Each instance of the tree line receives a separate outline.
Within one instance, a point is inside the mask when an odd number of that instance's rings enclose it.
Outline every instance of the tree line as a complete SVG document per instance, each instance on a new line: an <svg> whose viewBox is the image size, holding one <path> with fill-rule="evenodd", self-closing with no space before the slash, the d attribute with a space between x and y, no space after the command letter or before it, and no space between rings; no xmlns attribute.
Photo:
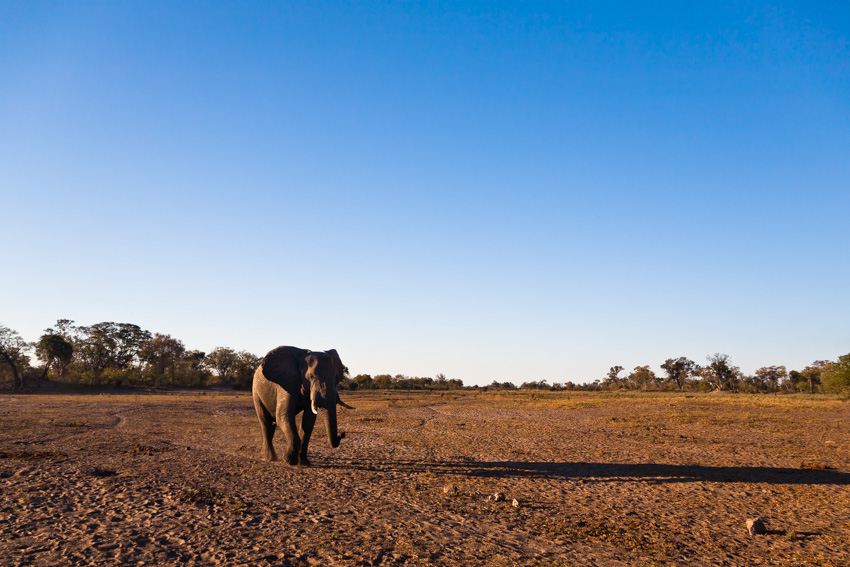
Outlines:
<svg viewBox="0 0 850 567"><path fill-rule="evenodd" d="M154 387L158 388L228 386L238 389L250 389L254 371L261 361L261 357L249 352L218 346L209 353L187 349L182 341L167 334L153 333L131 323L102 322L89 326L77 326L72 320L60 319L34 342L26 342L13 330L0 324L0 382L12 382L15 389L48 381L103 386ZM460 379L448 379L442 373L433 378L389 374L345 376L338 388L350 390L587 390L680 390L703 391L720 390L755 393L780 392L836 393L850 395L850 353L835 361L819 360L800 370L787 371L786 366L765 366L748 376L732 363L728 354L715 353L706 357L706 364L700 365L685 357L669 358L660 366L664 374L659 376L648 365L635 367L629 374L619 365L611 367L605 377L588 383L549 383L545 380L527 381L518 386L511 382L494 382L486 386L465 386Z"/></svg>
<svg viewBox="0 0 850 567"><path fill-rule="evenodd" d="M51 381L99 386L184 387L207 387L217 385L229 385L235 388L250 388L254 371L262 358L246 351L239 351L226 347L217 347L208 353L187 349L182 341L167 334L152 333L134 324L126 323L103 322L88 326L77 326L72 320L59 319L54 327L46 329L37 341L30 343L25 341L13 330L0 325L0 379L7 383L10 378L15 388ZM32 355L41 364L33 365Z"/></svg>
<svg viewBox="0 0 850 567"><path fill-rule="evenodd" d="M401 374L392 375L386 374L381 374L374 377L368 374L359 374L352 378L345 378L339 385L339 389L356 390L457 390L464 389L463 381L456 379L447 379L445 375L441 373L434 378L428 377L411 377Z"/></svg>
<svg viewBox="0 0 850 567"><path fill-rule="evenodd" d="M14 389L42 384L47 381L108 387L199 388L218 386L230 386L236 389L251 389L254 371L263 358L252 353L219 346L208 353L187 349L182 341L167 334L153 333L131 323L102 322L89 326L80 326L68 319L60 319L34 342L27 342L15 331L0 324L0 382L12 382ZM338 387L350 390L402 389L407 390L447 390L464 388L462 381L439 374L434 378L383 374L373 377L364 373L351 378L346 374Z"/></svg>
<svg viewBox="0 0 850 567"><path fill-rule="evenodd" d="M837 361L818 360L800 370L787 370L784 365L759 367L751 376L744 373L738 367L733 365L729 356L720 352L706 356L706 365L700 365L685 357L669 358L660 366L664 374L660 376L650 369L649 365L635 367L630 373L621 375L625 369L619 365L611 367L604 379L595 381L599 389L610 390L622 389L643 390L662 390L666 389L712 391L716 390L749 393L765 393L792 392L850 394L850 354L839 357Z"/></svg>

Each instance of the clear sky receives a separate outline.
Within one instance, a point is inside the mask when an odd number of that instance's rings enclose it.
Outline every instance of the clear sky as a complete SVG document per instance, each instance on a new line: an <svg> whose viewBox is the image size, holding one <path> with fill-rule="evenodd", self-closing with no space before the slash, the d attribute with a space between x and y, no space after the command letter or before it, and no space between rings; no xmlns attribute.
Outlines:
<svg viewBox="0 0 850 567"><path fill-rule="evenodd" d="M339 351L352 373L444 374L473 385L506 380L593 381L617 364L630 368L684 355L702 364L709 353L724 352L748 374L760 366L782 364L792 369L850 352L850 14L847 2L267 2L144 2L5 2L0 5L0 321L32 342L60 317L88 325L102 321L128 322L179 338L195 350L226 346L262 354L280 344Z"/></svg>

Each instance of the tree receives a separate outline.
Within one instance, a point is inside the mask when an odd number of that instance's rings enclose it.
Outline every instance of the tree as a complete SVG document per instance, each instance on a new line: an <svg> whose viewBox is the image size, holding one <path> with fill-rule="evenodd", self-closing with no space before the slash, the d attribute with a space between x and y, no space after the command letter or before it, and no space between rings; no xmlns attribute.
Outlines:
<svg viewBox="0 0 850 567"><path fill-rule="evenodd" d="M657 381L657 375L650 369L649 364L645 366L639 366L634 368L633 372L629 374L628 379L629 382L634 388L646 390L650 384L655 384Z"/></svg>
<svg viewBox="0 0 850 567"><path fill-rule="evenodd" d="M839 360L822 369L821 378L825 392L846 395L850 395L850 353L840 356Z"/></svg>
<svg viewBox="0 0 850 567"><path fill-rule="evenodd" d="M74 321L67 319L58 319L54 328L49 328L44 331L45 334L54 334L60 336L73 345L79 338L81 334L80 328L73 325Z"/></svg>
<svg viewBox="0 0 850 567"><path fill-rule="evenodd" d="M785 389L792 391L803 391L804 389L803 385L806 383L806 379L803 377L802 373L796 370L790 370L786 379L780 386Z"/></svg>
<svg viewBox="0 0 850 567"><path fill-rule="evenodd" d="M704 373L705 378L717 389L729 389L734 386L734 382L740 371L738 368L731 365L729 356L725 354L717 353L707 356L709 364Z"/></svg>
<svg viewBox="0 0 850 567"><path fill-rule="evenodd" d="M817 386L821 385L823 373L831 368L833 363L831 361L823 360L818 360L809 365L800 373L808 384L809 390L810 393L814 393Z"/></svg>
<svg viewBox="0 0 850 567"><path fill-rule="evenodd" d="M375 376L373 380L373 385L374 389L392 389L392 376L388 374L381 374Z"/></svg>
<svg viewBox="0 0 850 567"><path fill-rule="evenodd" d="M677 385L679 390L683 390L686 380L696 371L697 367L695 362L685 357L680 357L675 359L669 358L660 366L667 375L667 379Z"/></svg>
<svg viewBox="0 0 850 567"><path fill-rule="evenodd" d="M17 332L4 326L0 325L0 362L5 362L11 369L13 376L13 388L17 390L23 388L23 376L21 367L28 363L29 359L25 352L29 345L19 336Z"/></svg>
<svg viewBox="0 0 850 567"><path fill-rule="evenodd" d="M262 361L262 358L247 351L241 351L237 353L236 360L233 371L234 381L234 388L239 389L251 389L253 381L253 377L256 370Z"/></svg>
<svg viewBox="0 0 850 567"><path fill-rule="evenodd" d="M774 391L778 390L780 381L787 379L788 374L785 366L770 366L768 367L762 367L756 370L755 377L758 383L763 387L770 389Z"/></svg>
<svg viewBox="0 0 850 567"><path fill-rule="evenodd" d="M74 348L71 342L61 335L56 333L46 332L46 334L42 335L36 344L35 351L36 355L44 364L41 380L45 379L50 368L53 367L57 370L57 376L61 378L73 357Z"/></svg>
<svg viewBox="0 0 850 567"><path fill-rule="evenodd" d="M97 374L108 368L114 368L120 370L128 368L137 358L141 345L152 337L151 333L134 324L125 323L103 322L87 327L79 327L80 337L77 349L80 355L81 361L85 369Z"/></svg>
<svg viewBox="0 0 850 567"><path fill-rule="evenodd" d="M195 350L191 350L185 352L177 364L179 382L185 385L203 386L207 384L211 374L206 367L206 355L203 351Z"/></svg>
<svg viewBox="0 0 850 567"><path fill-rule="evenodd" d="M610 368L607 374L605 380L601 383L606 386L615 386L620 384L621 380L619 377L619 373L623 371L624 367L617 365Z"/></svg>
<svg viewBox="0 0 850 567"><path fill-rule="evenodd" d="M167 334L156 333L155 335L141 344L138 351L138 357L146 366L147 373L152 377L154 384L162 385L166 376L170 378L169 383L172 387L175 383L177 363L184 355L186 351L184 344L178 339L174 338Z"/></svg>
<svg viewBox="0 0 850 567"><path fill-rule="evenodd" d="M548 390L550 387L546 380L541 380L537 381L533 381L525 382L520 385L520 389Z"/></svg>
<svg viewBox="0 0 850 567"><path fill-rule="evenodd" d="M207 363L219 377L220 381L224 382L232 378L234 370L235 370L239 361L239 355L232 349L225 347L217 347L207 355Z"/></svg>
<svg viewBox="0 0 850 567"><path fill-rule="evenodd" d="M371 375L367 374L357 374L352 380L352 389L366 390L372 389L373 385L373 380Z"/></svg>
<svg viewBox="0 0 850 567"><path fill-rule="evenodd" d="M515 390L519 388L512 382L508 381L502 382L494 381L486 388L496 390Z"/></svg>

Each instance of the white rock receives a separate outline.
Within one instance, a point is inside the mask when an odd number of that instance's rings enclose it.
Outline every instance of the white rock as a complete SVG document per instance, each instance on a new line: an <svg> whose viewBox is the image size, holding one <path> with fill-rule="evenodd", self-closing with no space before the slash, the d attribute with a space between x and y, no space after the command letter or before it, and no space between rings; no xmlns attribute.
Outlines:
<svg viewBox="0 0 850 567"><path fill-rule="evenodd" d="M518 508L520 505L519 501L517 499L513 499L512 502L512 506L516 508Z"/></svg>

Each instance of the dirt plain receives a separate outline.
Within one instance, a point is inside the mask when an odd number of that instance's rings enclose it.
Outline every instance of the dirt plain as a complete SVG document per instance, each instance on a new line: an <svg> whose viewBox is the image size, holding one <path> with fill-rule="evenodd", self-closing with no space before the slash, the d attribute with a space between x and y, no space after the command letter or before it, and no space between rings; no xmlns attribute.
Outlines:
<svg viewBox="0 0 850 567"><path fill-rule="evenodd" d="M348 392L344 397L356 410L340 409L340 429L348 435L334 451L318 426L310 448L313 467L295 467L259 459L260 433L249 393L199 392L0 395L0 557L5 565L798 565L850 566L850 404L822 397L682 394ZM758 537L747 534L746 518L762 516L769 532ZM505 502L487 499L496 492L505 493ZM284 452L279 430L274 442Z"/></svg>

